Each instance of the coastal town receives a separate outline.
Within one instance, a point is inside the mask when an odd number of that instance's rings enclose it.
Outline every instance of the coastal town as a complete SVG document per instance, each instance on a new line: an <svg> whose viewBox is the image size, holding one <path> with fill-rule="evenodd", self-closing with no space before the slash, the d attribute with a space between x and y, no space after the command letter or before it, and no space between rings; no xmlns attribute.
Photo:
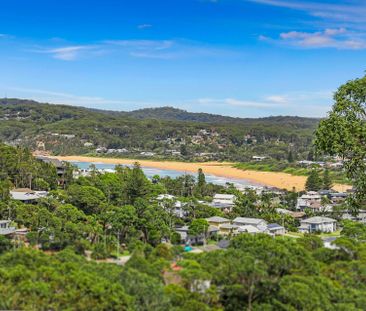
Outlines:
<svg viewBox="0 0 366 311"><path fill-rule="evenodd" d="M366 0L189 0L79 1L11 0L0 3L0 310L18 311L366 311Z"/></svg>
<svg viewBox="0 0 366 311"><path fill-rule="evenodd" d="M228 182L226 187L221 187L221 193L216 193L197 200L196 204L210 208L214 216L203 218L207 225L202 232L193 235L190 229L191 223L190 212L191 206L184 196L178 196L171 193L162 193L151 199L176 218L178 224L172 230L179 235L177 241L191 251L195 246L197 251L205 251L207 242L211 240L209 250L219 249L228 245L228 241L240 234L246 233L251 234L267 234L271 236L285 236L296 238L310 233L322 236L325 244L331 236L334 239L340 236L341 222L345 220L355 221L366 225L366 210L360 210L356 216L351 214L344 206L347 198L353 192L350 188L344 192L340 192L333 190L328 186L317 191L305 190L296 192L269 186L249 186L237 188ZM10 199L27 204L35 204L53 195L47 189L35 190L29 188L14 188L9 191ZM239 214L235 211L241 203L238 200L238 196L245 196L250 194L256 198L252 203L257 210L263 209L263 199L267 201L267 209L272 211L269 218L267 213L265 218L250 217L244 214ZM10 219L3 219L1 223L1 234L17 240L22 236L22 241L27 242L25 237L31 228L20 227ZM65 178L67 163L51 157L36 155L37 160L52 165L56 170L59 186L65 187ZM74 167L72 173L73 179L88 178L93 174L116 174L115 170L107 170L91 168L85 170ZM313 163L309 161L300 161L303 166L317 164L324 167L325 163ZM287 200L288 195L294 196L291 206ZM278 223L269 221L277 218Z"/></svg>

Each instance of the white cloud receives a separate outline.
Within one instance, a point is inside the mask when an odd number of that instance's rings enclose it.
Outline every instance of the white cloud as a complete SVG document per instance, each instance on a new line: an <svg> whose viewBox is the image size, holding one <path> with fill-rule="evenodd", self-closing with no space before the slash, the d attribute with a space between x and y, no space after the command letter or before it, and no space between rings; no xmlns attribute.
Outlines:
<svg viewBox="0 0 366 311"><path fill-rule="evenodd" d="M88 58L108 54L117 57L152 58L153 59L166 59L166 60L196 57L234 57L242 54L238 51L222 48L217 48L211 45L199 42L182 39L158 40L152 40L132 39L126 40L122 39L120 40L106 40L93 43L88 45L74 44L68 44L64 43L61 47L59 41L49 43L55 46L37 46L27 51L35 53L47 54L56 59L66 61L73 61L84 58Z"/></svg>
<svg viewBox="0 0 366 311"><path fill-rule="evenodd" d="M304 32L292 31L280 34L280 38L284 42L291 45L306 48L326 48L349 49L362 49L366 48L366 39L361 38L357 37L354 33L348 31L344 28L333 28L335 29L328 28L323 31L313 32Z"/></svg>
<svg viewBox="0 0 366 311"><path fill-rule="evenodd" d="M137 26L137 28L142 30L145 29L150 28L153 26L150 24L141 24Z"/></svg>
<svg viewBox="0 0 366 311"><path fill-rule="evenodd" d="M343 21L355 23L360 23L366 21L366 8L364 0L344 1L323 2L307 1L298 1L294 0L290 1L276 0L248 0L246 1L267 5L280 7L297 10L304 11L313 16L318 17L325 18L331 20Z"/></svg>
<svg viewBox="0 0 366 311"><path fill-rule="evenodd" d="M173 40L106 40L108 41L103 41L107 44L114 45L142 50L152 49L155 50L162 50L167 49L172 47L175 43Z"/></svg>
<svg viewBox="0 0 366 311"><path fill-rule="evenodd" d="M72 46L67 46L55 48L42 48L34 50L31 51L33 52L47 54L51 55L53 58L66 61L73 61L80 58L82 56L93 51L97 52L98 48L97 46L87 45L74 45Z"/></svg>
<svg viewBox="0 0 366 311"><path fill-rule="evenodd" d="M277 115L297 115L313 117L323 117L330 109L332 101L332 91L303 92L293 92L286 94L275 94L256 99L224 98L202 98L187 100L182 100L175 102L166 102L162 101L156 102L125 99L111 99L95 96L82 96L69 93L32 88L12 87L0 87L0 92L4 92L13 97L32 99L42 102L47 102L55 104L63 104L103 109L109 109L127 111L127 110L151 107L173 106L187 109L189 111L216 113L225 115L242 116L268 116L268 114Z"/></svg>
<svg viewBox="0 0 366 311"><path fill-rule="evenodd" d="M280 34L280 38L287 43L295 46L307 48L326 48L349 49L366 49L366 6L364 0L344 0L328 2L321 1L287 0L245 0L247 1L265 5L278 7L305 12L307 14L314 17L314 24L320 25L325 30L308 32L291 31ZM258 40L276 43L277 40L261 36Z"/></svg>
<svg viewBox="0 0 366 311"><path fill-rule="evenodd" d="M225 105L246 108L271 108L282 107L287 104L285 102L281 102L275 101L269 97L263 100L247 100L232 98L225 98L221 99L213 98L202 98L195 100L198 104L211 105Z"/></svg>
<svg viewBox="0 0 366 311"><path fill-rule="evenodd" d="M285 95L272 95L265 98L265 99L270 102L281 104L285 104L288 103L288 97Z"/></svg>
<svg viewBox="0 0 366 311"><path fill-rule="evenodd" d="M124 108L124 106L135 105L140 107L161 106L161 104L157 103L143 101L125 100L121 100L107 99L102 97L90 96L83 96L62 92L53 91L38 89L31 88L13 87L7 87L2 90L9 94L15 94L16 97L22 97L31 98L38 101L49 102L55 104L63 104L79 106L91 107L103 109L107 109L104 105L118 105L123 106L120 108Z"/></svg>
<svg viewBox="0 0 366 311"><path fill-rule="evenodd" d="M217 105L221 106L224 105L236 107L260 109L266 110L267 109L274 111L289 110L295 111L301 107L307 107L307 108L323 106L327 109L329 108L332 101L332 91L322 91L308 92L305 91L301 92L291 92L287 94L275 94L266 96L262 98L248 100L244 99L230 98L199 98L190 102L205 105Z"/></svg>

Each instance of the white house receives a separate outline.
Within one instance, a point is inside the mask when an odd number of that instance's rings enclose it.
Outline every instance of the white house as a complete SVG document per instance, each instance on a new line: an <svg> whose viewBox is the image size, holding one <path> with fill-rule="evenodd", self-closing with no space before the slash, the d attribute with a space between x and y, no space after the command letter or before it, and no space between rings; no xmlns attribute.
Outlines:
<svg viewBox="0 0 366 311"><path fill-rule="evenodd" d="M10 227L10 220L0 220L0 235L9 235L15 233L16 230L15 227Z"/></svg>
<svg viewBox="0 0 366 311"><path fill-rule="evenodd" d="M267 223L265 220L256 218L237 217L233 220L233 224L238 226L240 227L250 225L256 227L259 231L264 232L267 228Z"/></svg>
<svg viewBox="0 0 366 311"><path fill-rule="evenodd" d="M326 217L316 216L317 217L313 217L303 220L301 220L301 224L299 228L300 233L301 232L307 233L316 232L332 232L336 231L336 227L337 221L331 218Z"/></svg>
<svg viewBox="0 0 366 311"><path fill-rule="evenodd" d="M261 233L261 231L256 227L252 225L246 225L238 227L238 233L248 233L252 234Z"/></svg>
<svg viewBox="0 0 366 311"><path fill-rule="evenodd" d="M36 191L26 188L17 188L19 189L14 189L11 191L10 192L12 199L25 202L26 203L30 203L36 200L47 196L49 192L45 191Z"/></svg>
<svg viewBox="0 0 366 311"><path fill-rule="evenodd" d="M235 199L236 199L235 195L229 194L215 194L213 198L213 200L211 206L216 208L225 209L225 208L230 209L235 205Z"/></svg>
<svg viewBox="0 0 366 311"><path fill-rule="evenodd" d="M302 211L303 211L308 208L312 209L314 208L316 209L319 205L320 207L321 200L321 196L319 193L312 191L310 191L308 192L297 199L296 209Z"/></svg>
<svg viewBox="0 0 366 311"><path fill-rule="evenodd" d="M262 161L268 157L264 156L252 156L252 159L258 162Z"/></svg>
<svg viewBox="0 0 366 311"><path fill-rule="evenodd" d="M186 217L188 213L187 212L184 208L184 206L185 204L178 200L176 200L176 197L172 195L168 194L159 194L156 199L159 201L160 206L165 207L164 201L168 201L172 202L174 209L173 213L174 213L176 217L182 218Z"/></svg>

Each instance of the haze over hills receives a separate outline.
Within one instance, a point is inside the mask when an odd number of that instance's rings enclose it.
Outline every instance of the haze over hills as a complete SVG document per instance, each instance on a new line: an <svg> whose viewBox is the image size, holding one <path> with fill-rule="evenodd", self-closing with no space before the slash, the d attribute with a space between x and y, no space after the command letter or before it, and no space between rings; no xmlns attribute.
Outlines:
<svg viewBox="0 0 366 311"><path fill-rule="evenodd" d="M134 156L147 151L164 158L171 157L171 153L178 154L190 161L201 154L210 154L209 158L217 160L244 160L255 154L264 154L280 159L285 159L290 149L303 158L308 151L311 144L314 130L320 119L282 116L253 119L249 118L235 118L203 113L193 113L170 107L150 108L127 112L116 112L64 105L46 104L30 100L10 99L0 99L0 140L16 145L20 144L36 149L41 148L56 154L84 154L94 152L97 148L116 149L128 149L128 155Z"/></svg>

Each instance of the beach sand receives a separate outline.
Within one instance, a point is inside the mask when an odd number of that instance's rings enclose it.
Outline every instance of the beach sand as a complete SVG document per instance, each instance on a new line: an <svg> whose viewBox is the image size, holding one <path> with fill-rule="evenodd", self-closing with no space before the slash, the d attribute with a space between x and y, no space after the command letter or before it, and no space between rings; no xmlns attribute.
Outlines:
<svg viewBox="0 0 366 311"><path fill-rule="evenodd" d="M162 169L175 170L190 173L196 173L200 167L203 171L203 172L210 175L238 179L242 179L269 186L273 186L282 189L292 190L294 186L297 191L304 190L306 180L306 176L296 176L279 172L267 172L248 170L242 170L232 167L234 163L223 162L225 163L215 162L193 163L166 161L141 160L127 159L110 158L77 156L57 156L53 158L65 161L96 162L110 164L132 164L136 162L140 163L141 166ZM352 186L336 184L333 188L338 191L345 191Z"/></svg>

